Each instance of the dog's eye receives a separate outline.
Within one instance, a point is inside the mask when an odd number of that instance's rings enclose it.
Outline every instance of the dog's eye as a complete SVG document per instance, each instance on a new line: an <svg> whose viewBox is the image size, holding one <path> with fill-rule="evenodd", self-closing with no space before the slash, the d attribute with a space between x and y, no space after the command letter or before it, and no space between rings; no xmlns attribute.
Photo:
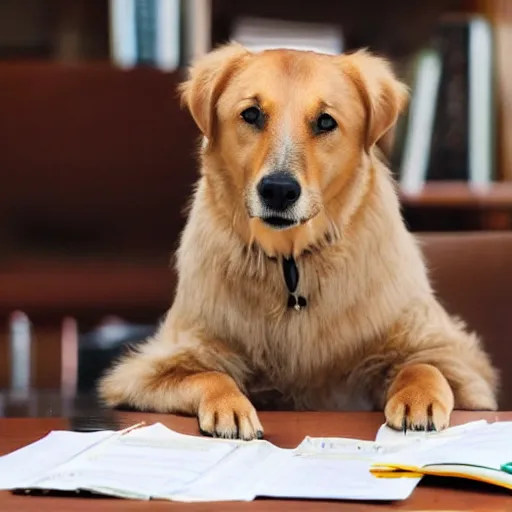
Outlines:
<svg viewBox="0 0 512 512"><path fill-rule="evenodd" d="M333 117L328 114L324 113L317 118L315 129L316 133L321 133L328 132L334 130L337 126L337 124Z"/></svg>
<svg viewBox="0 0 512 512"><path fill-rule="evenodd" d="M262 111L257 107L252 106L248 108L241 113L242 119L247 123L251 125L255 125L257 127L261 129L263 127L264 117Z"/></svg>

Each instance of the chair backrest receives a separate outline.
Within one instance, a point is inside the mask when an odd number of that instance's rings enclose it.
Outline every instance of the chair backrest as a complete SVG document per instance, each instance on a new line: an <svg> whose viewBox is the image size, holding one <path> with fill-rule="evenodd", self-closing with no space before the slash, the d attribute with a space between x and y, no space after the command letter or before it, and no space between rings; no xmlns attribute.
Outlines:
<svg viewBox="0 0 512 512"><path fill-rule="evenodd" d="M485 348L490 354L494 363L501 372L500 409L510 410L512 406L512 376L508 371L512 366L512 232L483 232L481 233L470 233L424 234L420 236L433 284L439 299L450 313L460 316L467 324L469 328L475 331L481 336Z"/></svg>

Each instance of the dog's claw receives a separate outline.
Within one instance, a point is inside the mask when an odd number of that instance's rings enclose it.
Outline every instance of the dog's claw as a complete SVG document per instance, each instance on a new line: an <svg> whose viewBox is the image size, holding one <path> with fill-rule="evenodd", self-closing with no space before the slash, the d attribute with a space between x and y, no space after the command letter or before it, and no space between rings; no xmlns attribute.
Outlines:
<svg viewBox="0 0 512 512"><path fill-rule="evenodd" d="M250 441L250 440L263 437L263 429L259 421L256 411L248 399L245 395L240 394L236 396L229 396L225 398L221 396L214 399L204 401L200 406L198 413L199 429L201 434L211 437L225 439L240 439Z"/></svg>
<svg viewBox="0 0 512 512"><path fill-rule="evenodd" d="M199 427L199 430L200 434L206 437L214 437L213 433L210 432Z"/></svg>
<svg viewBox="0 0 512 512"><path fill-rule="evenodd" d="M428 432L437 431L437 430L433 417L433 406L434 405L430 404L427 411L428 417L427 425L426 429Z"/></svg>

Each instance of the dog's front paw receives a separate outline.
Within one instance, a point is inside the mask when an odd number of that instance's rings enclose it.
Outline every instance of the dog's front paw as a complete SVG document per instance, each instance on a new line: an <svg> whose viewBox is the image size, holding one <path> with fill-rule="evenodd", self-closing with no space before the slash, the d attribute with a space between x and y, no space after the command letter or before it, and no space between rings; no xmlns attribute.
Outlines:
<svg viewBox="0 0 512 512"><path fill-rule="evenodd" d="M211 397L205 397L201 402L198 413L199 425L200 430L203 435L232 439L241 439L245 440L262 439L264 434L263 429L258 417L256 410L246 396L241 393L234 394L222 394Z"/></svg>
<svg viewBox="0 0 512 512"><path fill-rule="evenodd" d="M439 370L429 365L414 365L405 368L400 372L392 385L388 394L389 398L385 407L385 415L387 425L397 430L430 431L436 430L438 431L448 427L452 410L454 406L454 397L450 386Z"/></svg>
<svg viewBox="0 0 512 512"><path fill-rule="evenodd" d="M443 402L443 398L435 395L428 390L421 389L417 386L410 386L393 395L388 401L385 408L385 414L387 425L397 430L431 431L436 430L441 430L447 427L449 423L451 411L450 406Z"/></svg>

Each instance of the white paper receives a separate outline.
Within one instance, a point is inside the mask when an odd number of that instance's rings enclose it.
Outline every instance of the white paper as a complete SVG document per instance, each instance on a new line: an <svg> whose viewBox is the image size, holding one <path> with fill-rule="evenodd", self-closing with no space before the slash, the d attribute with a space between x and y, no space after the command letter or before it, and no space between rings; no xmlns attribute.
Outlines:
<svg viewBox="0 0 512 512"><path fill-rule="evenodd" d="M114 431L105 431L89 433L80 433L64 431L54 431L36 442L0 458L0 490L6 490L18 487L23 488L40 475L44 474L53 468L68 461L82 452L113 435Z"/></svg>
<svg viewBox="0 0 512 512"><path fill-rule="evenodd" d="M499 471L502 465L512 461L512 422L497 422L491 424L487 424L467 430L464 434L459 435L447 436L442 443L435 443L436 439L441 439L441 437L430 439L424 443L429 449L403 451L391 458L383 457L379 458L379 463L387 462L403 466L420 467L446 465L463 465L484 467Z"/></svg>
<svg viewBox="0 0 512 512"><path fill-rule="evenodd" d="M379 478L370 472L375 465L398 464L417 466L432 464L478 464L497 470L503 463L512 461L512 448L508 442L512 437L512 422L493 423L475 422L438 433L416 433L400 434L381 426L375 442L343 438L305 438L296 449L281 449L266 441L255 440L250 442L215 439L179 434L159 424L127 431L90 433L54 432L37 442L0 459L0 489L33 488L56 490L85 490L132 499L162 499L188 502L237 500L249 501L259 497L360 500L370 501L407 499L421 479L415 477Z"/></svg>
<svg viewBox="0 0 512 512"><path fill-rule="evenodd" d="M385 424L380 427L376 437L376 441L384 443L398 443L402 444L408 442L429 439L453 439L454 437L458 437L472 430L488 426L488 422L484 420L479 420L452 427L439 431L408 431L405 435L403 431L398 431L391 428Z"/></svg>
<svg viewBox="0 0 512 512"><path fill-rule="evenodd" d="M253 441L248 443L240 444L212 470L183 490L173 495L162 495L158 497L182 501L227 501L231 500L250 501L258 497L258 488L257 484L266 474L268 466L276 455L290 452L290 450L281 449L265 441Z"/></svg>
<svg viewBox="0 0 512 512"><path fill-rule="evenodd" d="M292 498L364 500L403 500L409 496L420 481L418 478L393 478L389 479L377 478L370 472L371 460L357 456L325 454L304 454L296 453L282 458L281 463L275 465L275 470L268 474L265 480L258 485L257 496Z"/></svg>
<svg viewBox="0 0 512 512"><path fill-rule="evenodd" d="M411 477L387 479L378 478L371 473L371 465L384 453L396 453L406 448L405 445L383 443L345 438L319 438L307 437L297 448L285 456L281 455L280 464L276 455L272 470L259 486L258 495L281 497L338 499L375 501L382 500L402 500L408 498L421 479Z"/></svg>
<svg viewBox="0 0 512 512"><path fill-rule="evenodd" d="M149 427L141 428L110 440L107 444L99 445L49 472L44 477L32 482L31 487L63 490L68 489L82 489L99 492L104 492L107 488L112 494L147 499L157 495L169 495L181 491L218 464L222 459L236 448L237 443L220 442L189 436L182 436L169 430L160 423Z"/></svg>

